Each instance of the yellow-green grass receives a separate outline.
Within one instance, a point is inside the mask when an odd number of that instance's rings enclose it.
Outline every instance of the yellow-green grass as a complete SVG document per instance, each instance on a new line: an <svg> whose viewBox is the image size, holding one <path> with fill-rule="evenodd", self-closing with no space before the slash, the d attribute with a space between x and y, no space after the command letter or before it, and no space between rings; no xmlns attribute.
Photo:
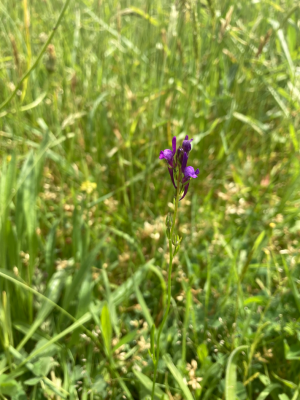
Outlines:
<svg viewBox="0 0 300 400"><path fill-rule="evenodd" d="M257 0L240 2L212 0L154 1L63 1L3 0L0 4L0 399L62 399L148 399L152 389L153 365L149 351L152 322L159 327L166 304L168 248L164 225L167 213L172 209L174 192L165 164L158 159L160 150L170 148L173 135L182 140L187 133L194 141L189 163L200 170L199 178L192 181L187 197L180 203L178 224L183 243L173 266L171 311L161 336L161 354L155 391L155 399L266 399L295 400L299 399L300 317L299 281L300 185L299 145L300 75L299 65L300 13L298 2Z"/></svg>

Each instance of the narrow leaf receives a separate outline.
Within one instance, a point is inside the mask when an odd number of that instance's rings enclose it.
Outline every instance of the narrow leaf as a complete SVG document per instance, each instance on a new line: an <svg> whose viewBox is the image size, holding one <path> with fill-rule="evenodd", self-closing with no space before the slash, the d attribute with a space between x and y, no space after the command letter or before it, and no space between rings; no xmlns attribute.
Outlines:
<svg viewBox="0 0 300 400"><path fill-rule="evenodd" d="M111 352L111 344L112 332L112 328L110 316L109 309L107 304L105 304L102 309L101 315L101 319L102 333L106 349L109 355Z"/></svg>
<svg viewBox="0 0 300 400"><path fill-rule="evenodd" d="M186 400L193 400L193 397L186 383L185 383L181 374L174 364L170 356L171 355L165 355L163 358L166 363L168 368L176 381L180 387Z"/></svg>
<svg viewBox="0 0 300 400"><path fill-rule="evenodd" d="M227 363L225 382L225 396L226 400L236 400L237 395L236 391L237 379L237 375L236 371L237 367L237 359L240 352L245 350L249 347L247 346L240 346L233 351L230 356Z"/></svg>
<svg viewBox="0 0 300 400"><path fill-rule="evenodd" d="M264 389L263 390L257 398L257 400L263 400L267 398L272 391L281 387L279 384L271 384Z"/></svg>
<svg viewBox="0 0 300 400"><path fill-rule="evenodd" d="M143 373L136 370L133 370L134 373L137 378L149 393L151 393L152 389L153 382L145 375ZM156 385L155 384L154 397L157 400L167 400L167 398L168 398L160 388Z"/></svg>

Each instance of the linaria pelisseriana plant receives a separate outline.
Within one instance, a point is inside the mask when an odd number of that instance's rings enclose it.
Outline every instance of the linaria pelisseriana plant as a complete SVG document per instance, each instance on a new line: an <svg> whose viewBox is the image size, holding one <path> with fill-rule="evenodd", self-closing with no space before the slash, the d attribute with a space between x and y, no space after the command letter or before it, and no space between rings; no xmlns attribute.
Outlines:
<svg viewBox="0 0 300 400"><path fill-rule="evenodd" d="M166 232L169 243L169 257L168 280L168 294L167 307L162 321L160 325L156 339L156 350L154 345L155 339L155 328L153 324L151 335L151 349L150 353L154 364L154 371L152 393L152 400L154 399L155 386L160 347L160 339L161 333L169 313L171 297L171 281L172 265L173 259L179 250L181 241L179 235L175 233L175 225L179 202L185 197L188 191L191 178L197 178L199 173L199 169L194 170L193 166L187 166L188 159L191 148L191 143L193 139L189 139L187 134L181 146L177 148L177 140L175 135L172 140L172 150L168 149L160 152L159 158L166 160L167 167L175 190L174 203L174 212L172 217L169 213L166 220Z"/></svg>

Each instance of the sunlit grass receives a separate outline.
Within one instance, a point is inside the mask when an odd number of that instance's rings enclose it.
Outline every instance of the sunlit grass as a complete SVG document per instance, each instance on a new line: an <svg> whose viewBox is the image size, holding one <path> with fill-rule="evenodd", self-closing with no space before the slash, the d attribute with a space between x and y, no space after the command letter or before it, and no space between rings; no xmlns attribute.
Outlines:
<svg viewBox="0 0 300 400"><path fill-rule="evenodd" d="M164 225L167 212L172 211L173 189L164 164L158 161L159 151L168 147L173 135L193 137L193 165L199 166L200 173L180 207L179 230L183 238L181 250L173 261L171 312L161 337L161 360L158 366L156 399L253 399L274 398L295 400L299 398L299 250L299 90L299 8L297 2L237 1L128 2L87 1L71 2L45 53L26 81L0 112L0 398L63 398L78 399L147 399L152 389L153 365L149 353L151 324L160 325L166 304L168 249ZM16 2L5 0L0 3L0 104L9 99L21 78L37 58L59 16L63 5L60 1Z"/></svg>

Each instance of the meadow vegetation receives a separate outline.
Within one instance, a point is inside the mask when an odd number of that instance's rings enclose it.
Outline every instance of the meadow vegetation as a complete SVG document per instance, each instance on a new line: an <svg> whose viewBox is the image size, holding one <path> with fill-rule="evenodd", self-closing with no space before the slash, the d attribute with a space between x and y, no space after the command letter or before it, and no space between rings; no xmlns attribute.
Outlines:
<svg viewBox="0 0 300 400"><path fill-rule="evenodd" d="M165 233L165 218L173 208L174 190L165 163L158 159L160 150L169 148L173 135L182 140L187 134L194 139L190 163L201 171L179 208L178 229L183 239L173 265L171 310L162 333L155 393L155 399L247 400L258 399L296 400L300 398L300 259L299 255L300 207L300 70L299 66L300 22L299 2L292 0L202 0L119 0L68 0L62 14L63 0L30 1L2 0L0 4L0 399L149 399L154 366L149 353L152 324L159 326L166 306L167 288L168 243Z"/></svg>

